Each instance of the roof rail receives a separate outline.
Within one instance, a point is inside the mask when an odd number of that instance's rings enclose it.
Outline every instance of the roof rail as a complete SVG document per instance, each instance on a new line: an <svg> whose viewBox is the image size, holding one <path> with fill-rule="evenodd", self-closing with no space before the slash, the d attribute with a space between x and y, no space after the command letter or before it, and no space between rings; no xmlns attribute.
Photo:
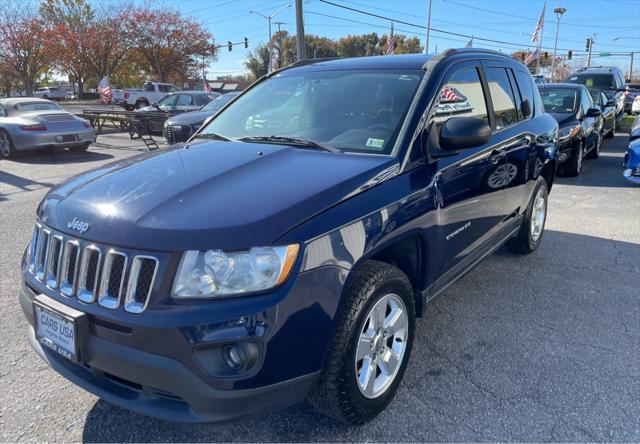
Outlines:
<svg viewBox="0 0 640 444"><path fill-rule="evenodd" d="M481 48L452 48L444 51L444 56L448 56L460 53L480 53L496 55L511 57L509 55L493 50Z"/></svg>

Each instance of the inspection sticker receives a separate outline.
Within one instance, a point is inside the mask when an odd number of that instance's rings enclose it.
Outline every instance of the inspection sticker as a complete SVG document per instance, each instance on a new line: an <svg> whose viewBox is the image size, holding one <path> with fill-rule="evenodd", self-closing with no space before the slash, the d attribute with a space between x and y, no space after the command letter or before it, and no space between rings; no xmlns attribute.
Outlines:
<svg viewBox="0 0 640 444"><path fill-rule="evenodd" d="M382 149L384 144L384 139L368 138L366 144L367 147L369 147L377 149Z"/></svg>

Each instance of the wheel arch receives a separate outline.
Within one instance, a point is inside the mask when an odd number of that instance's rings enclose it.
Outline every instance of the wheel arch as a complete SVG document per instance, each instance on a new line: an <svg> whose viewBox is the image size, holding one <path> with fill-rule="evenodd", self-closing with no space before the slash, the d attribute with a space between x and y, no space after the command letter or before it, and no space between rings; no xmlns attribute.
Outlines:
<svg viewBox="0 0 640 444"><path fill-rule="evenodd" d="M545 164L540 172L540 176L543 177L546 182L548 191L551 191L554 181L557 169L557 160L549 160Z"/></svg>

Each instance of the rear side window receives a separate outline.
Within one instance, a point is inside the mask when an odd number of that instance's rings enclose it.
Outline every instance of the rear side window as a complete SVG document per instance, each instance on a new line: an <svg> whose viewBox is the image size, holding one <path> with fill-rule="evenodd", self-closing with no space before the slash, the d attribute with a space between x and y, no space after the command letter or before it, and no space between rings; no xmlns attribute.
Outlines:
<svg viewBox="0 0 640 444"><path fill-rule="evenodd" d="M143 90L146 92L154 92L154 88L153 84L149 83L147 83L143 85Z"/></svg>
<svg viewBox="0 0 640 444"><path fill-rule="evenodd" d="M180 94L177 101L176 106L188 106L192 105L193 100L192 96L184 94Z"/></svg>
<svg viewBox="0 0 640 444"><path fill-rule="evenodd" d="M447 120L451 117L474 117L488 121L488 114L481 81L478 72L476 68L471 67L459 70L453 74L444 86L440 89L439 99L434 118L435 123L439 125Z"/></svg>
<svg viewBox="0 0 640 444"><path fill-rule="evenodd" d="M534 111L535 104L536 102L534 92L534 85L531 77L529 74L522 71L516 70L514 73L517 83L519 91L523 102L524 100L528 101L530 110Z"/></svg>
<svg viewBox="0 0 640 444"><path fill-rule="evenodd" d="M615 78L613 74L578 74L574 75L571 75L567 80L568 83L580 84L584 85L588 88L597 89L616 89L616 83Z"/></svg>
<svg viewBox="0 0 640 444"><path fill-rule="evenodd" d="M518 115L511 85L505 68L490 67L485 69L485 71L493 105L496 121L496 129L499 130L518 122Z"/></svg>

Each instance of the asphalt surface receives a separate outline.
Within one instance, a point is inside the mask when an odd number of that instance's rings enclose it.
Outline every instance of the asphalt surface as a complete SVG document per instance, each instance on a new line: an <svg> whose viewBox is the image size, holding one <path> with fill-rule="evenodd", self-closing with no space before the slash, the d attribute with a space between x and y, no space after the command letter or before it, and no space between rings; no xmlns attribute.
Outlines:
<svg viewBox="0 0 640 444"><path fill-rule="evenodd" d="M523 258L500 249L438 298L418 324L415 345L404 381L394 401L384 413L365 427L346 427L316 414L306 403L256 419L247 419L225 424L187 425L164 422L116 408L76 387L47 367L26 343L26 324L16 298L20 283L19 260L31 234L37 204L51 185L84 170L139 153L144 146L121 135L100 136L98 144L82 155L61 152L33 155L14 161L0 161L0 441L77 441L124 442L156 441L314 441L640 441L640 188L624 181L620 162L629 137L621 132L611 141L607 141L599 160L586 161L580 178L559 178L550 195L549 216L542 245L535 254Z"/></svg>

